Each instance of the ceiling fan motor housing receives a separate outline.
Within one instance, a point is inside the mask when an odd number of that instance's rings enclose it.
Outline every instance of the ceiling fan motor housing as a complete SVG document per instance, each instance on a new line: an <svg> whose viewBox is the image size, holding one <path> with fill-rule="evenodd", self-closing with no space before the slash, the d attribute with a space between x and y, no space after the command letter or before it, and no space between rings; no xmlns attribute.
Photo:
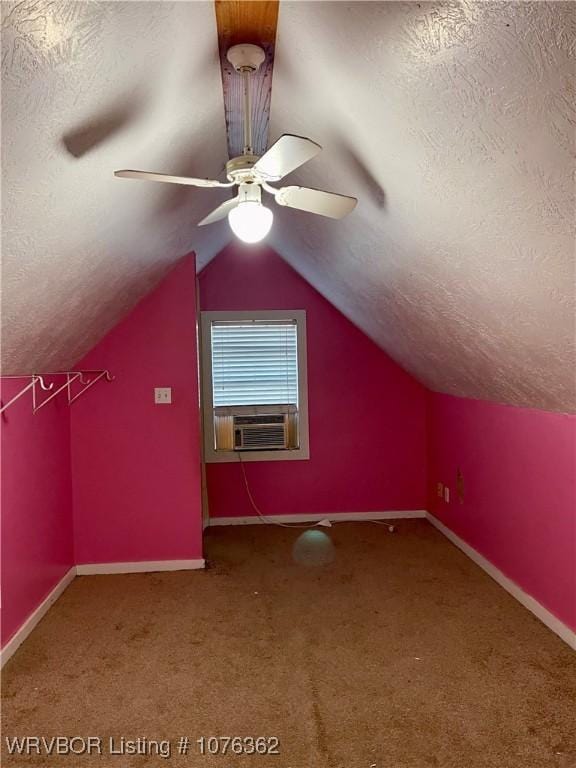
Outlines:
<svg viewBox="0 0 576 768"><path fill-rule="evenodd" d="M246 182L252 182L256 180L256 173L251 170L259 158L259 156L250 154L238 156L229 160L226 164L226 174L229 181L233 181L238 184Z"/></svg>

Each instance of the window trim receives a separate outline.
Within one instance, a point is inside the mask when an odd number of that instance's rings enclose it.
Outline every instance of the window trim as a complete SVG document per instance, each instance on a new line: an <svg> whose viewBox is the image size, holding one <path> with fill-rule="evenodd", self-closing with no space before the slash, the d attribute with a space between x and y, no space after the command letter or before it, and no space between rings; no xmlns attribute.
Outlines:
<svg viewBox="0 0 576 768"><path fill-rule="evenodd" d="M204 431L204 459L206 463L238 462L239 458L236 451L216 451L214 447L214 428L211 343L211 327L213 322L243 322L253 320L264 321L295 320L297 329L298 399L298 412L300 447L296 449L253 451L242 451L242 462L264 461L308 460L310 456L309 446L306 326L306 310L259 310L257 311L202 311L200 315L201 319L201 391Z"/></svg>

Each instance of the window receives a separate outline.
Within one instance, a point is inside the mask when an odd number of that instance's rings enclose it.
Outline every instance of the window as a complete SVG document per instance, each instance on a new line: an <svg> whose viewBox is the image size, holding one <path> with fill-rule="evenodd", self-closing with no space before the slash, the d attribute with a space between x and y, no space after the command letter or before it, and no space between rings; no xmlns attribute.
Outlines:
<svg viewBox="0 0 576 768"><path fill-rule="evenodd" d="M202 312L202 329L203 408L206 461L235 461L240 451L244 460L308 459L307 385L306 380L306 318L304 310L293 311L239 312Z"/></svg>
<svg viewBox="0 0 576 768"><path fill-rule="evenodd" d="M296 320L254 320L249 322L229 321L213 321L211 328L212 384L214 407L240 405L279 404L298 404L297 335Z"/></svg>

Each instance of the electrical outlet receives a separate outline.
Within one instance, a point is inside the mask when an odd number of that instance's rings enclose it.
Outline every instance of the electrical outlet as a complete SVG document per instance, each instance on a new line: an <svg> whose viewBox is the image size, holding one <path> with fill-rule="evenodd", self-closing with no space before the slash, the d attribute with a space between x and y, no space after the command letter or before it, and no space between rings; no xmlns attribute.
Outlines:
<svg viewBox="0 0 576 768"><path fill-rule="evenodd" d="M464 504L464 481L463 474L460 468L458 466L456 477L456 491L458 500L460 504Z"/></svg>
<svg viewBox="0 0 576 768"><path fill-rule="evenodd" d="M444 491L444 487L442 482L438 482L437 485L437 495L439 498L443 498Z"/></svg>
<svg viewBox="0 0 576 768"><path fill-rule="evenodd" d="M446 485L444 488L444 499L446 503L449 503L450 499L450 491L448 487Z"/></svg>
<svg viewBox="0 0 576 768"><path fill-rule="evenodd" d="M155 404L172 404L172 391L171 387L158 387L154 389L154 400Z"/></svg>

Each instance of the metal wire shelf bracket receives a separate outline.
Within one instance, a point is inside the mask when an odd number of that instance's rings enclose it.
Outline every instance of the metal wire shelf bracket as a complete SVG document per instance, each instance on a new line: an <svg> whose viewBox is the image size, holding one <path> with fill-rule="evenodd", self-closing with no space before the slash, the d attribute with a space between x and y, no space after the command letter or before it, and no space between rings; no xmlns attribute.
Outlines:
<svg viewBox="0 0 576 768"><path fill-rule="evenodd" d="M77 379L83 381L81 372L66 372L66 381L57 389L37 406L34 403L33 409L33 413L36 413L49 402L54 399L57 395L65 389L68 389L68 402L70 403L70 384Z"/></svg>
<svg viewBox="0 0 576 768"><path fill-rule="evenodd" d="M85 371L81 372L80 377L81 382L86 385L81 390L73 396L71 396L71 391L69 387L69 395L68 399L69 405L71 404L101 379L104 378L109 382L113 381L114 378L107 369L100 371ZM83 374L96 374L94 378L86 380L83 379Z"/></svg>
<svg viewBox="0 0 576 768"><path fill-rule="evenodd" d="M27 392L32 389L32 410L34 414L50 402L62 391L67 390L67 397L69 406L98 381L103 378L110 382L115 379L108 370L86 370L82 371L55 372L39 374L16 375L1 377L9 379L30 378L31 380L26 386L5 404L0 403L0 415ZM54 382L47 384L44 380L44 376L66 376L66 381L54 391ZM36 386L39 385L41 390L52 392L49 396L39 403ZM78 392L73 394L72 385L76 380L84 387Z"/></svg>
<svg viewBox="0 0 576 768"><path fill-rule="evenodd" d="M53 383L47 384L44 381L41 375L32 374L31 381L17 394L5 404L0 407L0 414L2 413L28 391L32 388L33 411L35 407L36 397L36 385L38 382L43 390L48 391L52 389L54 385ZM4 377L7 378L22 378L20 377Z"/></svg>

